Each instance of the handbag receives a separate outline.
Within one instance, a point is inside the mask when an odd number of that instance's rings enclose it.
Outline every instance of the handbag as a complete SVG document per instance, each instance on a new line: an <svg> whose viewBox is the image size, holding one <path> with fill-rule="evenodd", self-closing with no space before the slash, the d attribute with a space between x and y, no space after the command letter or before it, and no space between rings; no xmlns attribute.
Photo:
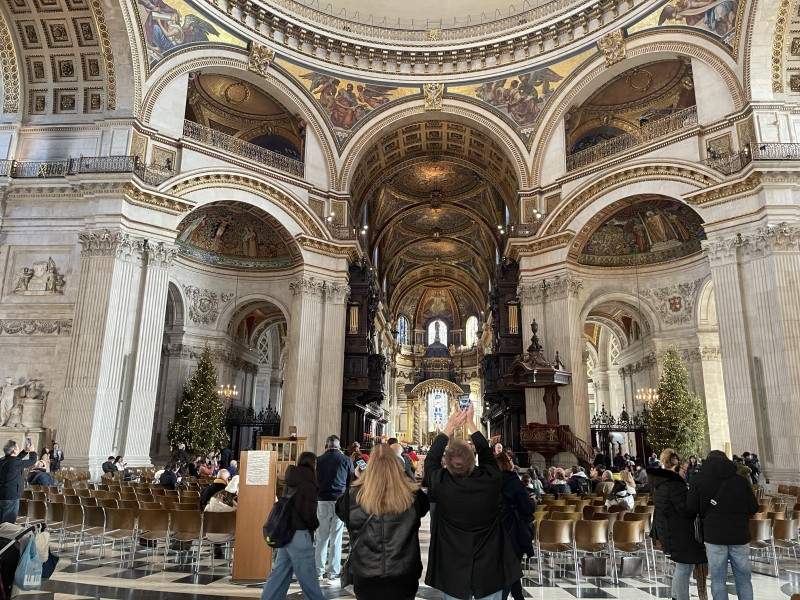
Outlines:
<svg viewBox="0 0 800 600"><path fill-rule="evenodd" d="M694 517L693 529L695 541L700 544L704 544L704 525L703 521L706 513L699 513ZM713 507L718 505L717 497L720 497L723 489L727 483L727 479L717 491L717 495L708 502Z"/></svg>

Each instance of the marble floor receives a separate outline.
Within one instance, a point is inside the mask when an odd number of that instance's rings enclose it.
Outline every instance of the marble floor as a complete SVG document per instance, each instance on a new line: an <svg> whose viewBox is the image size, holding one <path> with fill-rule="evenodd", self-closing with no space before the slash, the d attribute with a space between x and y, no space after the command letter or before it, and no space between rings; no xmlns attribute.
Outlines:
<svg viewBox="0 0 800 600"><path fill-rule="evenodd" d="M194 574L190 566L177 564L173 553L163 569L163 555L153 559L146 548L138 551L133 564L122 566L106 551L106 557L75 563L64 557L52 578L44 583L41 591L24 593L19 596L27 600L77 600L88 598L123 600L215 600L259 597L261 585L238 585L232 583L224 561L215 561L203 560L198 573ZM616 585L610 578L592 578L577 585L571 572L545 568L541 585L538 570L526 569L523 585L526 597L538 600L598 599L649 600L656 598L670 598L669 580L659 576L654 584L643 577L622 578ZM800 593L800 560L782 557L779 577L772 576L767 565L756 564L753 581L756 600L786 600L794 593ZM335 585L324 585L323 590L327 598L347 600L354 596ZM428 600L440 600L442 593L421 584L417 597ZM420 536L424 563L429 542L429 532L426 522ZM287 597L292 600L299 600L303 597L297 584L293 582ZM730 597L735 599L735 587L729 578ZM697 598L697 590L693 587L690 597Z"/></svg>

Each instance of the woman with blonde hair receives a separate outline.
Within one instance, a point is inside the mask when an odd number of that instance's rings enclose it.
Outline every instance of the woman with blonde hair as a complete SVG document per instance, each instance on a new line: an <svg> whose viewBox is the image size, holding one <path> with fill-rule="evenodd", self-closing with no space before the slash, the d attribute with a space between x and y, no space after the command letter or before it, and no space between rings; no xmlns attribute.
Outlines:
<svg viewBox="0 0 800 600"><path fill-rule="evenodd" d="M379 445L372 449L368 466L361 476L337 502L336 513L348 527L351 548L347 566L352 574L355 595L358 600L412 600L416 594L422 569L418 532L421 518L428 512L429 503L426 495L405 475L403 465L391 448L385 445Z"/></svg>

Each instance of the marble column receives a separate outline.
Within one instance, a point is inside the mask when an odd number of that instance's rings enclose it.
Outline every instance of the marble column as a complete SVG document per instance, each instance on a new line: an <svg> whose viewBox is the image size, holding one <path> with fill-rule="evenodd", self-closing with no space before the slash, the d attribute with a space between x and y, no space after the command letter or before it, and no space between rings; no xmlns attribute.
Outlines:
<svg viewBox="0 0 800 600"><path fill-rule="evenodd" d="M586 370L583 361L583 325L580 318L581 306L579 296L584 282L570 273L563 273L553 277L531 281L522 281L520 285L523 322L527 325L534 316L539 324L540 337L547 359L553 360L557 350L565 369L572 373L572 384L558 388L560 397L559 416L561 424L569 425L574 434L585 441L589 440L590 435ZM536 415L539 408L532 406ZM530 400L526 394L526 403Z"/></svg>
<svg viewBox="0 0 800 600"><path fill-rule="evenodd" d="M321 385L319 403L319 409L317 413L317 448L323 448L325 438L331 434L340 435L341 429L343 377L346 318L346 310L350 289L346 282L326 281L324 292L325 303L324 308L324 325L322 329L322 345L324 345L320 363L320 379Z"/></svg>
<svg viewBox="0 0 800 600"><path fill-rule="evenodd" d="M733 453L758 450L767 475L777 481L800 481L800 401L800 278L800 223L778 223L746 228L726 237L710 235L705 247L710 260L716 295L725 390L730 422L735 424L731 439Z"/></svg>
<svg viewBox="0 0 800 600"><path fill-rule="evenodd" d="M130 466L152 466L150 452L158 385L167 297L169 282L169 269L177 249L162 242L149 242L146 246L146 268L143 273L144 281L135 352L133 382L131 394L124 423L123 444L125 457Z"/></svg>
<svg viewBox="0 0 800 600"><path fill-rule="evenodd" d="M321 449L318 443L319 439L318 423L315 417L320 409L321 394L320 365L322 353L326 351L323 341L322 330L324 322L324 281L314 277L302 276L290 282L293 298L288 336L288 353L285 382L285 391L281 416L281 434L285 436L289 434L290 427L296 427L298 437L307 437L307 449L315 452Z"/></svg>
<svg viewBox="0 0 800 600"><path fill-rule="evenodd" d="M145 250L145 240L119 230L89 230L78 235L82 247L79 289L76 301L73 334L67 367L62 415L57 435L67 457L64 467L89 468L94 476L105 458L119 449L114 446L118 424L118 409L124 397L124 377L131 350L131 332L136 328L137 294L132 292L138 288ZM152 421L146 428L151 431Z"/></svg>

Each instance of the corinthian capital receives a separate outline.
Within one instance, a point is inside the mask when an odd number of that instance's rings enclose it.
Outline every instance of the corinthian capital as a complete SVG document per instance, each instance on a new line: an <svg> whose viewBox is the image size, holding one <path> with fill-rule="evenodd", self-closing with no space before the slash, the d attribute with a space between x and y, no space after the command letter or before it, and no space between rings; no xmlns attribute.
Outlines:
<svg viewBox="0 0 800 600"><path fill-rule="evenodd" d="M325 292L326 300L335 304L344 304L350 296L350 287L346 283L329 281L325 283Z"/></svg>
<svg viewBox="0 0 800 600"><path fill-rule="evenodd" d="M86 231L79 234L79 242L82 247L82 256L114 256L125 259L134 260L141 260L146 248L146 241L142 238L117 230L102 229Z"/></svg>
<svg viewBox="0 0 800 600"><path fill-rule="evenodd" d="M302 276L290 282L289 286L292 294L296 296L300 295L317 296L321 297L323 294L325 286L325 281L311 277Z"/></svg>
<svg viewBox="0 0 800 600"><path fill-rule="evenodd" d="M169 268L178 251L175 246L161 242L152 242L147 244L148 262L149 266L155 266L163 268Z"/></svg>
<svg viewBox="0 0 800 600"><path fill-rule="evenodd" d="M563 299L569 297L577 297L583 287L583 280L580 279L570 274L559 276L552 279L547 282L547 298L553 300Z"/></svg>
<svg viewBox="0 0 800 600"><path fill-rule="evenodd" d="M544 281L538 281L536 282L526 282L522 283L518 286L517 293L519 299L522 303L527 305L536 304L540 304L544 299L546 286Z"/></svg>

